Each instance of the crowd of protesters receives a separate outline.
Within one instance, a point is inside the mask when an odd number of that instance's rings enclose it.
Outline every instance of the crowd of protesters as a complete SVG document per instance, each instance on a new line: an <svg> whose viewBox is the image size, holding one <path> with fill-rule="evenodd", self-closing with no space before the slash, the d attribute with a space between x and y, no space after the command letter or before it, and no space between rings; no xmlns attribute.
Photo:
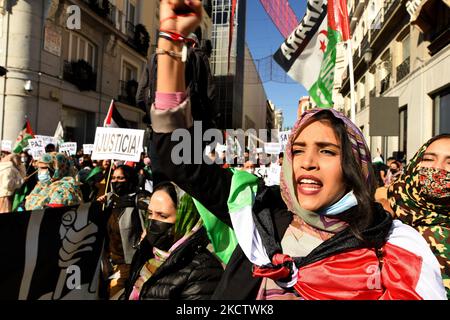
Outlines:
<svg viewBox="0 0 450 320"><path fill-rule="evenodd" d="M164 53L181 51L182 42L168 38L166 33L157 43L162 52L158 57L157 82L154 90L155 102L149 110L154 130L149 154L143 153L138 164L119 161L94 161L81 150L74 156L58 153L56 146L48 145L45 154L35 160L26 152L19 154L2 154L0 165L0 213L35 210L94 202L102 204L107 233L102 261L101 298L129 300L150 299L290 299L445 299L450 296L450 231L450 134L437 135L423 145L411 160L390 158L385 162L380 155L372 159L362 132L347 118L335 110L314 109L306 111L295 123L285 152L266 163L263 153L253 160L246 149L242 161L220 164L174 164L171 155L176 143L170 139L172 132L180 127L191 131L197 109L186 90L184 61ZM200 24L201 3L197 0L184 4L191 13L177 16L177 6L168 0L162 0L160 10L161 28L177 35L188 35ZM257 169L279 166L279 182L269 183L257 174ZM237 243L226 258L219 254L217 239ZM206 224L205 212L224 226ZM225 157L225 153L212 151L209 158Z"/></svg>

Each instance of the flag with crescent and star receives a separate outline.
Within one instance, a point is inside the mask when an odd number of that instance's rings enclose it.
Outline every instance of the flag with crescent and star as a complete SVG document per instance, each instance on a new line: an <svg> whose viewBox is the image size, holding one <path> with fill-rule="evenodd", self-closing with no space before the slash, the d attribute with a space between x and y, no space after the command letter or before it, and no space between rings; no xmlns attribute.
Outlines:
<svg viewBox="0 0 450 320"><path fill-rule="evenodd" d="M332 90L333 92L335 66L336 62L336 45L342 41L346 41L350 38L349 30L347 6L345 0L309 0L307 4L307 9L305 15L299 25L283 43L274 56L275 61L287 72L290 77L297 81L305 87L318 107L325 108L333 108Z"/></svg>

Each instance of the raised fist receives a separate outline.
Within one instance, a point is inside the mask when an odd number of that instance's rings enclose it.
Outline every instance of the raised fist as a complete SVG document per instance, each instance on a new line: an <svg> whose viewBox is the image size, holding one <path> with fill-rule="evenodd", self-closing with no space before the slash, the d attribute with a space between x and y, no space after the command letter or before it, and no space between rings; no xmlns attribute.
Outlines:
<svg viewBox="0 0 450 320"><path fill-rule="evenodd" d="M195 31L200 24L202 17L202 5L200 0L160 0L160 29L177 33L186 36Z"/></svg>

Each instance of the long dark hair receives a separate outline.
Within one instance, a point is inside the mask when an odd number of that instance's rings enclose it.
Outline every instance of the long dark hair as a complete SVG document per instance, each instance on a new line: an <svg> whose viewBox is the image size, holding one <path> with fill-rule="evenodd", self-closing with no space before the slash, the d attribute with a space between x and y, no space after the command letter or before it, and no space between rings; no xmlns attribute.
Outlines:
<svg viewBox="0 0 450 320"><path fill-rule="evenodd" d="M343 177L346 187L346 192L353 190L355 196L358 202L358 206L356 210L351 210L339 216L339 219L349 224L349 228L358 239L363 240L362 231L369 227L373 221L375 212L373 207L375 190L374 175L371 165L368 166L369 174L369 180L364 176L361 165L355 158L352 149L352 145L349 139L345 125L343 121L335 117L331 112L325 110L316 114L313 118L317 121L325 121L329 122L341 144L341 166L343 173Z"/></svg>
<svg viewBox="0 0 450 320"><path fill-rule="evenodd" d="M131 166L125 165L120 165L122 166L118 166L115 170L119 170L120 169L122 171L128 185L128 190L130 190L130 192L134 192L137 190L138 184L138 176L134 168L129 167Z"/></svg>

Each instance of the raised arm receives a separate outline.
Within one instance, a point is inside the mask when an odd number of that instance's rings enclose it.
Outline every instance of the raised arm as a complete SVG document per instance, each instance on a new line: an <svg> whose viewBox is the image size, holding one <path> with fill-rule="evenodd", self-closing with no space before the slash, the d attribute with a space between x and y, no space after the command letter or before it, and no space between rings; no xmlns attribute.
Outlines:
<svg viewBox="0 0 450 320"><path fill-rule="evenodd" d="M185 72L185 65L181 57L184 43L160 37L158 43L157 91L155 104L151 108L152 123L154 132L152 144L153 152L157 154L160 168L168 178L176 183L189 194L199 201L209 210L226 223L231 224L229 218L227 204L232 174L216 165L194 164L194 143L202 143L193 139L203 139L193 135L193 123L190 100L186 93ZM183 1L171 0L160 0L160 15L161 21L160 30L177 38L184 38L196 29L200 25L202 14L202 3L198 0ZM171 141L172 133L177 129L186 129L190 131L192 164L175 165L171 157L173 148L179 143Z"/></svg>

